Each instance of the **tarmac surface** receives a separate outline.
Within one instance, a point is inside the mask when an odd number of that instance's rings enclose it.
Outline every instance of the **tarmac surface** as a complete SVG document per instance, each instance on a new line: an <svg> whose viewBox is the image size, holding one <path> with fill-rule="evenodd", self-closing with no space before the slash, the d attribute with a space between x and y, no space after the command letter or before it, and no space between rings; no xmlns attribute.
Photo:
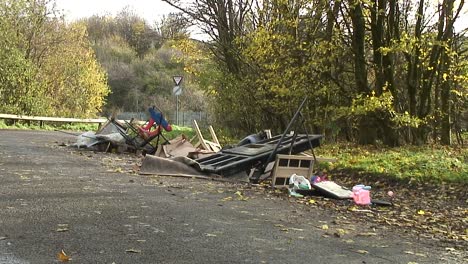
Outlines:
<svg viewBox="0 0 468 264"><path fill-rule="evenodd" d="M141 176L130 172L136 158L128 160L126 155L82 151L58 145L76 140L73 136L58 132L0 130L0 263L24 264L29 263L60 263L57 254L63 249L71 258L70 263L297 263L458 263L440 259L440 250L437 246L404 236L393 230L372 226L367 223L354 223L352 218L344 219L330 211L301 206L282 195L273 196L243 185L195 179Z"/></svg>

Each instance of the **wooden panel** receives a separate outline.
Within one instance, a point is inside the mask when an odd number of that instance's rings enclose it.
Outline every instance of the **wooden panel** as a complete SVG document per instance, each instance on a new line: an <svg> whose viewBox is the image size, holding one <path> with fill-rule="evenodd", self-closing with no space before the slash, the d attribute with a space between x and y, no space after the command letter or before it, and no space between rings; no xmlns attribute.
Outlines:
<svg viewBox="0 0 468 264"><path fill-rule="evenodd" d="M311 178L313 170L314 158L308 156L290 155L278 154L276 160L274 168L272 172L272 186L278 188L284 188L289 186L289 177L293 174L304 176L307 180Z"/></svg>

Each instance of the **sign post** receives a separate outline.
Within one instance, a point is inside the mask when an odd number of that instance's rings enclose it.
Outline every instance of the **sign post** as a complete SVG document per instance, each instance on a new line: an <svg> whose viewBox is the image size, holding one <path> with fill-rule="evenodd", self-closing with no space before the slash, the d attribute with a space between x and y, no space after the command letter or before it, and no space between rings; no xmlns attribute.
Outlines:
<svg viewBox="0 0 468 264"><path fill-rule="evenodd" d="M173 89L173 93L176 97L176 124L179 125L179 95L183 94L182 93L182 88L180 85L183 79L183 76L173 76L173 80L175 84L175 86Z"/></svg>

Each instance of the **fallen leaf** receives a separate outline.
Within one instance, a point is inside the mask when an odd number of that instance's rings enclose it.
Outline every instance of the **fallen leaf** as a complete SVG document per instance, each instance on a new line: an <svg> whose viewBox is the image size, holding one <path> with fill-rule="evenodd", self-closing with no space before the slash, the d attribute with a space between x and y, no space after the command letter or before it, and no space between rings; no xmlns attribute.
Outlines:
<svg viewBox="0 0 468 264"><path fill-rule="evenodd" d="M290 228L291 230L298 231L305 231L303 229L297 228Z"/></svg>
<svg viewBox="0 0 468 264"><path fill-rule="evenodd" d="M62 251L57 254L57 258L62 262L67 262L71 260L70 256L67 256L65 252L63 251L65 250L60 250Z"/></svg>
<svg viewBox="0 0 468 264"><path fill-rule="evenodd" d="M311 199L307 202L310 204L314 204L317 202L315 200Z"/></svg>
<svg viewBox="0 0 468 264"><path fill-rule="evenodd" d="M369 252L365 250L358 250L355 252L362 254L368 254Z"/></svg>
<svg viewBox="0 0 468 264"><path fill-rule="evenodd" d="M343 229L339 228L334 234L335 237L340 237L345 234L347 233L347 231Z"/></svg>
<svg viewBox="0 0 468 264"><path fill-rule="evenodd" d="M233 198L230 196L223 198L222 201L231 201Z"/></svg>
<svg viewBox="0 0 468 264"><path fill-rule="evenodd" d="M322 225L321 229L322 227L322 230L328 230L329 229L328 225Z"/></svg>
<svg viewBox="0 0 468 264"><path fill-rule="evenodd" d="M424 210L420 210L416 213L419 215L424 215L425 213L425 211Z"/></svg>
<svg viewBox="0 0 468 264"><path fill-rule="evenodd" d="M129 253L141 253L141 250L133 249L127 249L126 252Z"/></svg>

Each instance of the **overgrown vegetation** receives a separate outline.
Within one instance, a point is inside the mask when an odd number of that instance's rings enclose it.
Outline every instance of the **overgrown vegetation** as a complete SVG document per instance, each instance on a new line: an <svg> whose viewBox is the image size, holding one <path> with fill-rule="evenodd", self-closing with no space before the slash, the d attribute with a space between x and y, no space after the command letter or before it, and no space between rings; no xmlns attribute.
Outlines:
<svg viewBox="0 0 468 264"><path fill-rule="evenodd" d="M86 28L78 23L67 24L62 16L53 6L53 0L20 0L16 1L0 0L0 113L70 117L92 117L105 103L105 98L109 92L106 82L106 74L95 59L94 53L87 38Z"/></svg>
<svg viewBox="0 0 468 264"><path fill-rule="evenodd" d="M447 0L435 2L426 0L410 1L371 1L367 0L331 1L288 1L280 0L266 1L228 0L216 1L202 0L185 4L177 0L164 0L180 10L212 39L207 44L211 51L214 67L204 73L210 77L201 77L212 81L207 85L201 84L213 102L211 106L217 116L217 121L227 127L235 134L254 131L267 126L277 132L283 130L296 107L305 95L311 98L304 112L309 125L317 133L326 134L327 140L341 138L364 144L384 144L390 146L436 142L448 145L452 143L453 132L461 141L460 133L467 127L468 75L466 45L466 30L453 28L466 2Z"/></svg>
<svg viewBox="0 0 468 264"><path fill-rule="evenodd" d="M174 86L173 77L181 75L184 77L181 85L183 89L183 95L179 97L179 106L182 111L201 111L206 110L203 93L198 89L198 85L194 81L191 72L195 64L180 58L187 58L197 53L201 43L189 40L187 31L188 25L187 21L177 14L171 14L161 19L161 21L153 25L133 12L130 8L125 8L115 16L108 15L104 16L95 15L80 21L87 29L89 39L100 63L107 72L108 82L112 92L108 97L105 113L109 114L113 112L136 112L145 111L150 105L155 105L168 116L176 110L175 96L171 93Z"/></svg>

